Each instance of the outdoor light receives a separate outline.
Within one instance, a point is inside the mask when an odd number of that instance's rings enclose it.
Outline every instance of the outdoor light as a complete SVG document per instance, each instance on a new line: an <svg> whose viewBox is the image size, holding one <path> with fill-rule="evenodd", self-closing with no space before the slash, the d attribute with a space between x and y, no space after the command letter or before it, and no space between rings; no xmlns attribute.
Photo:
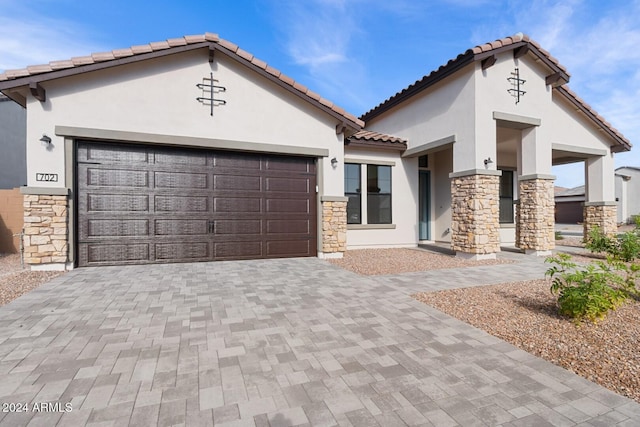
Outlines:
<svg viewBox="0 0 640 427"><path fill-rule="evenodd" d="M331 160L331 164L333 168L336 168L338 163L338 161L336 157L333 157Z"/></svg>
<svg viewBox="0 0 640 427"><path fill-rule="evenodd" d="M489 156L488 158L484 160L484 163L485 167L488 167L489 165L494 163Z"/></svg>
<svg viewBox="0 0 640 427"><path fill-rule="evenodd" d="M43 135L39 140L42 144L44 146L48 148L51 147L52 141L50 137L45 134L43 134Z"/></svg>

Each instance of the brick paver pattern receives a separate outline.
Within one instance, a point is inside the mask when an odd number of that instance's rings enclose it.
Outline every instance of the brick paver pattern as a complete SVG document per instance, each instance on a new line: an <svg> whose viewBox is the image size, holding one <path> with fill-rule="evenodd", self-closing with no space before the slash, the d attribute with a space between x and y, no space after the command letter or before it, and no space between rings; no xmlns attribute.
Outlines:
<svg viewBox="0 0 640 427"><path fill-rule="evenodd" d="M0 403L26 403L30 412L0 412L0 426L37 425L121 425L322 426L451 426L640 425L640 405L410 298L412 292L543 277L545 267L541 260L520 256L518 263L365 278L313 258L77 269L0 308ZM33 411L37 402L61 403L47 411Z"/></svg>

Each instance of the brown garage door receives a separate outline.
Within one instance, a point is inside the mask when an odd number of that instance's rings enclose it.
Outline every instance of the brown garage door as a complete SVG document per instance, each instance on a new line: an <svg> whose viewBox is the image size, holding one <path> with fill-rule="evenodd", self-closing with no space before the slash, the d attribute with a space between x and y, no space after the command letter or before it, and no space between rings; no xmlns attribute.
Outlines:
<svg viewBox="0 0 640 427"><path fill-rule="evenodd" d="M77 149L78 239L78 266L132 264L310 256L316 256L316 195L315 159L281 156L88 142L79 141Z"/></svg>

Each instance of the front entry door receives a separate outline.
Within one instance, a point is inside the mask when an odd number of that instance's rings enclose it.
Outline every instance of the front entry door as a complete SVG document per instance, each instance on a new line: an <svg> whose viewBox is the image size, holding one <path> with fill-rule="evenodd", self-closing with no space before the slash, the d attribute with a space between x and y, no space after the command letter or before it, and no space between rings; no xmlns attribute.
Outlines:
<svg viewBox="0 0 640 427"><path fill-rule="evenodd" d="M425 170L420 170L419 173L419 240L430 240L430 172Z"/></svg>

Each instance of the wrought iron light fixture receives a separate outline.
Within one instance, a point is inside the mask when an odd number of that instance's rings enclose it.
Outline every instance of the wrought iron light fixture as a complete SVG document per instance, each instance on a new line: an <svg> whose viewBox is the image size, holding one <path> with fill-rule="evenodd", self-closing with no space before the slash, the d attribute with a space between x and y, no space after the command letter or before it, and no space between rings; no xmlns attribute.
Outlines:
<svg viewBox="0 0 640 427"><path fill-rule="evenodd" d="M486 168L490 167L488 166L494 163L492 159L489 156L488 158L484 160L485 169Z"/></svg>

